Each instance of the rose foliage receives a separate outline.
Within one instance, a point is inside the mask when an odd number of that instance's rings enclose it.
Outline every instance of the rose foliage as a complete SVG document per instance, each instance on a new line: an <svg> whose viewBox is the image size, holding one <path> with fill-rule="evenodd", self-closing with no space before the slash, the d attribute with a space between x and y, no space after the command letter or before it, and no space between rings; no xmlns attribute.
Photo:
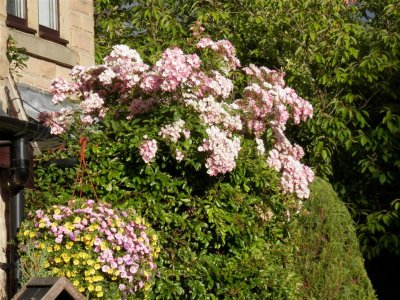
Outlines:
<svg viewBox="0 0 400 300"><path fill-rule="evenodd" d="M290 241L292 215L301 210L302 200L309 197L309 185L314 176L312 170L300 162L304 154L302 147L289 141L285 134L288 124L296 125L312 117L313 107L285 84L283 72L253 65L242 68L231 43L226 40L214 41L201 35L202 28L196 24L188 46L189 54L176 47L168 48L153 65L146 64L136 51L118 44L100 65L91 67L75 66L71 72L71 81L55 79L51 88L54 103L70 101L72 108L53 113L43 113L40 119L64 140L63 151L51 151L38 160L36 171L38 189L31 195L28 205L35 207L47 205L64 205L71 192L77 170L73 168L58 169L50 163L55 159L77 156L80 152L79 137L83 135L89 139L86 150L87 170L101 199L121 209L133 208L156 230L161 249L154 284L146 294L150 298L175 299L185 297L196 299L236 298L251 299L296 299L301 283L293 263L294 247ZM90 184L83 180L75 185L89 198L94 196ZM134 299L139 294L131 293L127 296ZM126 287L135 290L135 284Z"/></svg>

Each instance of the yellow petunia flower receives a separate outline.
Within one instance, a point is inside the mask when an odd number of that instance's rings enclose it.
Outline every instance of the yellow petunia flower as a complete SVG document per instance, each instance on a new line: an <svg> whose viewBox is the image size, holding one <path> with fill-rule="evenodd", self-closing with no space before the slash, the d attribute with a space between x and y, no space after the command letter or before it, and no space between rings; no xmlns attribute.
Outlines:
<svg viewBox="0 0 400 300"><path fill-rule="evenodd" d="M66 222L64 226L67 230L72 231L74 229L74 225L72 223L68 222Z"/></svg>
<svg viewBox="0 0 400 300"><path fill-rule="evenodd" d="M85 263L89 266L92 266L94 263L94 261L90 259Z"/></svg>
<svg viewBox="0 0 400 300"><path fill-rule="evenodd" d="M97 224L91 224L88 228L89 232L92 232L98 229L99 227L99 225Z"/></svg>
<svg viewBox="0 0 400 300"><path fill-rule="evenodd" d="M105 242L101 242L100 245L100 249L103 251L107 249L107 244Z"/></svg>
<svg viewBox="0 0 400 300"><path fill-rule="evenodd" d="M96 292L98 292L102 291L102 286L96 286L95 289Z"/></svg>
<svg viewBox="0 0 400 300"><path fill-rule="evenodd" d="M94 276L93 279L94 282L101 281L105 278L104 277L100 275L96 275L98 276Z"/></svg>
<svg viewBox="0 0 400 300"><path fill-rule="evenodd" d="M61 256L64 261L64 262L68 263L70 261L71 257L68 255L70 254L64 253L62 254L61 255Z"/></svg>
<svg viewBox="0 0 400 300"><path fill-rule="evenodd" d="M65 246L67 250L68 248L68 250L72 248L73 244L73 242L68 242Z"/></svg>

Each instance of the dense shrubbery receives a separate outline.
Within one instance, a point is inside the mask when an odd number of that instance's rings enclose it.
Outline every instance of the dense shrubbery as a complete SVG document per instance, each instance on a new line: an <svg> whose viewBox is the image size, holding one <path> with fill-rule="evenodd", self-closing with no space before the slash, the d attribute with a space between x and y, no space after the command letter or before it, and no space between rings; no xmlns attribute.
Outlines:
<svg viewBox="0 0 400 300"><path fill-rule="evenodd" d="M35 209L48 205L66 205L74 188L86 197L95 199L92 182L101 200L121 209L134 208L157 233L161 250L153 288L145 294L151 298L173 299L182 298L213 299L219 298L262 299L298 299L300 281L293 264L294 247L290 239L291 216L301 209L301 200L309 196L308 184L313 178L313 171L299 162L304 153L300 146L291 144L284 134L287 122L298 124L312 115L312 106L284 84L283 73L252 65L240 71L232 44L225 40L215 42L207 38L197 37L198 54L185 54L178 48L167 49L152 68L144 63L136 52L124 46L116 46L102 65L89 68L78 66L72 70L72 82L57 78L52 85L55 103L68 99L79 101L73 108L54 113L43 113L41 117L52 129L53 134L62 134L65 143L62 150L46 154L37 166L36 173L39 189L31 197L30 206ZM87 162L80 165L92 180L75 180L76 169L57 169L48 163L51 159L80 156ZM229 76L240 77L248 86L235 88ZM89 286L81 284L80 288L84 293ZM134 293L128 296L133 298L141 296Z"/></svg>
<svg viewBox="0 0 400 300"><path fill-rule="evenodd" d="M217 298L239 298L251 299L259 296L265 299L297 299L299 279L293 265L294 248L288 236L291 225L287 221L286 206L290 206L290 197L281 195L278 188L279 178L275 172L268 169L265 161L259 158L246 146L242 151L243 159L232 173L221 178L211 178L204 172L197 172L190 168L181 169L179 173L169 165L160 163L160 166L139 164L132 162L129 157L129 136L109 140L115 131L110 123L106 122L106 130L92 135L87 151L91 174L99 197L115 206L122 208L132 207L147 220L157 232L161 249L160 257L156 261L159 273L150 296L173 299L182 298L212 299ZM33 194L29 203L32 209L42 206L68 201L76 170L70 169L61 170L52 165L47 168L44 162L53 157L76 155L80 152L73 147L66 147L65 151L46 156L36 167L36 178L39 189ZM82 190L90 197L91 189L89 183L85 183ZM188 175L182 176L183 170Z"/></svg>
<svg viewBox="0 0 400 300"><path fill-rule="evenodd" d="M329 185L318 178L311 188L311 197L306 202L298 220L296 214L289 222L282 203L286 201L277 188L279 179L274 172L266 170L264 161L250 156L245 164L241 164L229 177L213 183L199 180L197 186L195 178L173 178L163 169L155 175L153 168L142 173L133 165L119 163L123 157L114 143L104 143L104 135L99 134L88 147L89 161L96 171L95 181L112 183L108 192L105 185L98 191L103 199L121 207L134 207L150 221L157 230L162 250L160 258L157 262L159 275L149 296L164 298L190 298L275 299L368 299L374 299L372 288L366 276L350 216ZM52 157L67 157L79 153L71 147L66 152L46 156L36 167L39 190L35 192L29 203L34 209L51 201L62 202L62 197L57 199L54 195L64 195L68 199L74 179L74 169L61 170L52 165L48 167L45 162ZM127 174L135 175L131 181L141 181L136 190L127 189L117 182L129 182ZM97 144L101 142L107 150L107 156L101 155ZM82 187L89 195L91 190L88 183ZM194 193L201 193L196 197L190 197ZM155 181L163 184L153 185ZM195 190L189 189L189 183ZM120 199L129 199L126 203Z"/></svg>
<svg viewBox="0 0 400 300"><path fill-rule="evenodd" d="M285 136L286 123L299 124L312 114L312 106L284 84L283 73L252 65L239 72L232 45L227 41L214 42L207 38L199 40L197 47L203 51L202 61L195 55L186 55L179 48L168 49L152 68L145 64L135 52L124 46L117 46L101 65L91 68L75 67L72 72L72 83L59 79L53 83L54 102L60 102L67 98L79 101L73 109L41 116L56 134L63 134L65 144L60 149L46 154L37 162L36 173L38 190L31 194L28 204L32 209L68 203L73 189L79 190L85 197L94 198L92 183L96 188L98 197L115 207L125 210L132 208L157 232L161 253L156 262L158 272L151 289L145 293L145 297L163 299L191 298L196 299L302 299L313 293L320 281L308 279L307 272L301 272L299 257L308 258L297 249L296 238L296 216L302 209L302 199L309 197L308 183L313 179L313 172L299 161L304 154L300 146L291 144ZM76 173L83 171L75 168L59 169L49 163L54 159L76 157L85 154L87 178L75 181ZM346 296L364 295L347 280L332 284L336 288L347 289ZM357 275L362 269L361 263L354 279L368 287L368 280ZM234 87L228 76L236 77L238 85ZM328 295L331 285L322 290L320 295ZM328 256L318 262L325 264L332 258ZM303 233L299 240L305 241L310 235ZM90 142L86 145L80 135L86 136ZM134 294L129 298L142 298L143 294ZM81 284L81 290L86 292L86 286Z"/></svg>

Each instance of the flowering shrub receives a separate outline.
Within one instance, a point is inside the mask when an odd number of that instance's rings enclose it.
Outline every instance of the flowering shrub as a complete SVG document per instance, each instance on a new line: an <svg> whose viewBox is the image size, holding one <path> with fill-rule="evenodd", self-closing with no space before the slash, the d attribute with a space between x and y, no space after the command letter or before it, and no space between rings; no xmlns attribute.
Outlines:
<svg viewBox="0 0 400 300"><path fill-rule="evenodd" d="M158 256L157 237L143 220L132 209L128 212L110 209L110 205L98 203L92 200L88 200L83 203L79 201L74 203L73 207L58 205L45 211L37 210L29 222L24 222L19 232L21 263L27 273L32 264L31 258L39 255L43 252L47 253L43 267L54 276L64 276L70 279L77 289L89 298L116 298L123 299L140 290L146 290L150 288L150 281L155 272L156 266L152 260ZM28 253L27 249L36 254Z"/></svg>
<svg viewBox="0 0 400 300"><path fill-rule="evenodd" d="M71 73L71 81L56 79L52 89L55 103L68 99L74 102L74 110L63 118L63 112L42 114L42 120L64 139L64 150L45 154L36 169L37 183L40 188L34 192L30 205L36 209L36 203L57 204L65 200L70 194L77 170L68 168L61 170L47 163L53 159L82 155L76 138L84 134L89 139L85 153L90 176L99 196L105 201L123 209L133 208L157 230L161 251L157 266L159 276L154 277L154 284L148 295L153 299L178 299L186 297L197 299L297 299L299 283L292 259L295 248L290 243L290 226L296 212L301 209L302 199L309 196L308 184L313 180L313 172L299 161L305 153L300 146L291 144L285 134L287 123L297 124L312 117L312 107L285 84L283 72L252 65L242 69L232 44L228 40L215 41L197 35L193 53L186 54L184 50L172 47L163 52L154 65L147 65L133 49L117 44L101 65L90 67L76 66ZM86 182L78 182L77 187L88 197L93 197L92 190Z"/></svg>
<svg viewBox="0 0 400 300"><path fill-rule="evenodd" d="M252 137L259 155L265 156L265 144L270 148L266 160L271 167L282 173L281 187L284 193L294 193L300 198L308 198L309 194L308 184L313 180L313 173L310 168L302 164L300 160L304 154L300 146L291 144L284 134L287 122L291 119L295 125L312 117L312 106L292 89L285 86L284 73L253 65L243 68L243 74L248 80L248 85L244 88L241 99L234 99L234 85L229 77L241 66L235 55L235 49L228 40L215 41L202 37L196 44L199 54L186 54L177 47L165 50L160 59L152 66L145 64L137 52L123 45L114 46L112 52L104 60L104 64L88 68L77 66L71 72L72 83L58 78L52 83L53 102L58 103L68 99L80 101L77 111L81 125L88 125L92 126L104 117L111 104L118 105L118 114L130 120L134 120L168 106L170 114L174 108L180 112L168 122L159 125L158 134L146 133L137 147L144 162L149 163L155 160L159 143L169 144L178 162L204 157L203 163L209 175L214 176L227 173L235 169L243 138ZM70 109L61 112L41 114L41 118L52 130L52 134L60 134L72 125ZM201 51L212 57L213 64L204 64L200 57ZM179 114L195 114L198 119L184 120ZM198 151L188 151L184 144L188 140ZM194 140L190 138L194 129L198 138ZM273 138L267 136L268 129L272 130Z"/></svg>

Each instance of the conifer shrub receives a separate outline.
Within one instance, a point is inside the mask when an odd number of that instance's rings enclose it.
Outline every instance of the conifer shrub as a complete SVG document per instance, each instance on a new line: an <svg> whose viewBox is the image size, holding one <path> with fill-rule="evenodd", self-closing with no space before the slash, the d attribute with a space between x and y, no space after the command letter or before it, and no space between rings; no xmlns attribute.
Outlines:
<svg viewBox="0 0 400 300"><path fill-rule="evenodd" d="M354 223L344 203L340 201L330 184L320 178L316 178L311 187L311 195L309 200L305 203L303 211L299 214L297 238L295 243L299 250L295 263L303 279L302 292L303 299L376 299L371 283L367 275L355 231Z"/></svg>

